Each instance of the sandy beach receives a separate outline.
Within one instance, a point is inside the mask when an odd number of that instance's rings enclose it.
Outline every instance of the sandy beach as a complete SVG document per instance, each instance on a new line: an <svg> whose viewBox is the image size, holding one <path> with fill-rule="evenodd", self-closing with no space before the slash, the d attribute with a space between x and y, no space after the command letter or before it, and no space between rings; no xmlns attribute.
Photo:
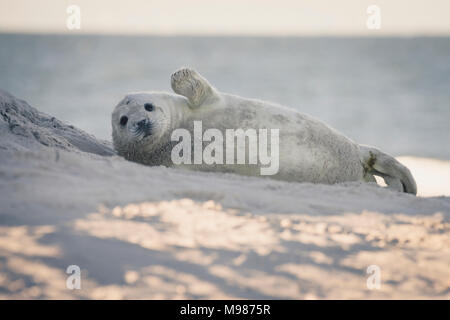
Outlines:
<svg viewBox="0 0 450 320"><path fill-rule="evenodd" d="M401 298L450 299L450 162L414 157L398 157L399 161L409 167L417 182L418 196L394 192L374 184L354 183L327 185L282 182L263 178L214 173L200 173L162 167L145 167L114 155L110 144L34 109L25 102L0 91L0 203L0 298L67 299L184 299L248 298L257 299L277 298L296 299ZM68 265L79 265L82 277L80 290L69 290L66 286ZM382 287L372 290L367 285L367 268L374 265L379 267Z"/></svg>

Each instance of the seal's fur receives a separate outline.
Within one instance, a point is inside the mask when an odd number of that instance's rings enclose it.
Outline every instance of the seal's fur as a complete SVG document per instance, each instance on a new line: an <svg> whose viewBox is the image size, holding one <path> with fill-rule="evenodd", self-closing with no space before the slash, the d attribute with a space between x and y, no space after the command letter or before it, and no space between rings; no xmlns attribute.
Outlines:
<svg viewBox="0 0 450 320"><path fill-rule="evenodd" d="M267 102L244 98L219 92L194 70L183 68L171 75L171 85L176 94L153 92L134 93L126 96L116 107L112 114L113 142L119 154L130 160L149 165L159 165L174 166L171 160L171 150L174 144L170 138L172 131L178 128L185 128L193 134L193 121L202 121L203 130L214 128L223 132L227 129L279 129L279 172L272 177L281 180L330 184L347 181L360 181L375 182L373 175L382 176L389 187L401 191L416 194L416 184L409 170L392 157L374 148L360 145L318 120L293 109ZM259 175L258 165L218 165L196 164L188 167L195 170L231 172L248 175ZM136 129L136 125L143 120L147 121L152 129L151 134L146 136ZM120 124L120 118L125 115L129 120L125 126ZM146 111L144 105L150 103L155 107L151 112Z"/></svg>

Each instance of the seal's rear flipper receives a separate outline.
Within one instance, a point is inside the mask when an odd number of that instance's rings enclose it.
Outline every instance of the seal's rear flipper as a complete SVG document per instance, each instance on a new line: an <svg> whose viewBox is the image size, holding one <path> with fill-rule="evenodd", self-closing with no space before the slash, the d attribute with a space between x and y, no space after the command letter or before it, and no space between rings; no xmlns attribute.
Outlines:
<svg viewBox="0 0 450 320"><path fill-rule="evenodd" d="M195 71L195 70L187 68L182 68L171 75L171 85L174 92L180 95L185 96L188 100L191 108L196 108L203 104L206 101L213 99L217 97L216 90L210 85L208 81Z"/></svg>
<svg viewBox="0 0 450 320"><path fill-rule="evenodd" d="M409 170L394 158L373 147L360 145L360 158L367 173L380 176L384 179L388 187L403 192L410 193L415 195L417 192L417 188L416 183Z"/></svg>

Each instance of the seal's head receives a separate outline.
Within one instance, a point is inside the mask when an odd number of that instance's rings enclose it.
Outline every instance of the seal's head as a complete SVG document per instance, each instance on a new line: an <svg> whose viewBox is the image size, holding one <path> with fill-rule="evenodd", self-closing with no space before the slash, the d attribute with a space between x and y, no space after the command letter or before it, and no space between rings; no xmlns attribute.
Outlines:
<svg viewBox="0 0 450 320"><path fill-rule="evenodd" d="M188 103L184 101L177 100L187 100L182 97L176 97L175 95L163 93L133 93L126 96L115 108L112 114L113 143L115 148L119 154L126 156L139 150L143 152L150 152L161 140L163 136L167 133L170 126L171 118L170 110L175 103Z"/></svg>

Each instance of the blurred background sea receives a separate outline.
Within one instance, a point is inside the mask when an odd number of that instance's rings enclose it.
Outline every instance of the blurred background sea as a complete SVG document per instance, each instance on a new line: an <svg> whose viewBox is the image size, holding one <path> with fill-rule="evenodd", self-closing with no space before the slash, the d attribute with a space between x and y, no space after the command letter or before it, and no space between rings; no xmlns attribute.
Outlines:
<svg viewBox="0 0 450 320"><path fill-rule="evenodd" d="M0 88L10 92L40 110L78 127L100 138L111 140L110 113L126 92L156 90L170 91L170 73L182 66L189 66L196 69L221 91L271 101L291 107L320 119L359 143L374 145L395 156L406 155L450 159L450 38L419 37L415 38L375 38L305 37L188 37L65 35L0 34Z"/></svg>

